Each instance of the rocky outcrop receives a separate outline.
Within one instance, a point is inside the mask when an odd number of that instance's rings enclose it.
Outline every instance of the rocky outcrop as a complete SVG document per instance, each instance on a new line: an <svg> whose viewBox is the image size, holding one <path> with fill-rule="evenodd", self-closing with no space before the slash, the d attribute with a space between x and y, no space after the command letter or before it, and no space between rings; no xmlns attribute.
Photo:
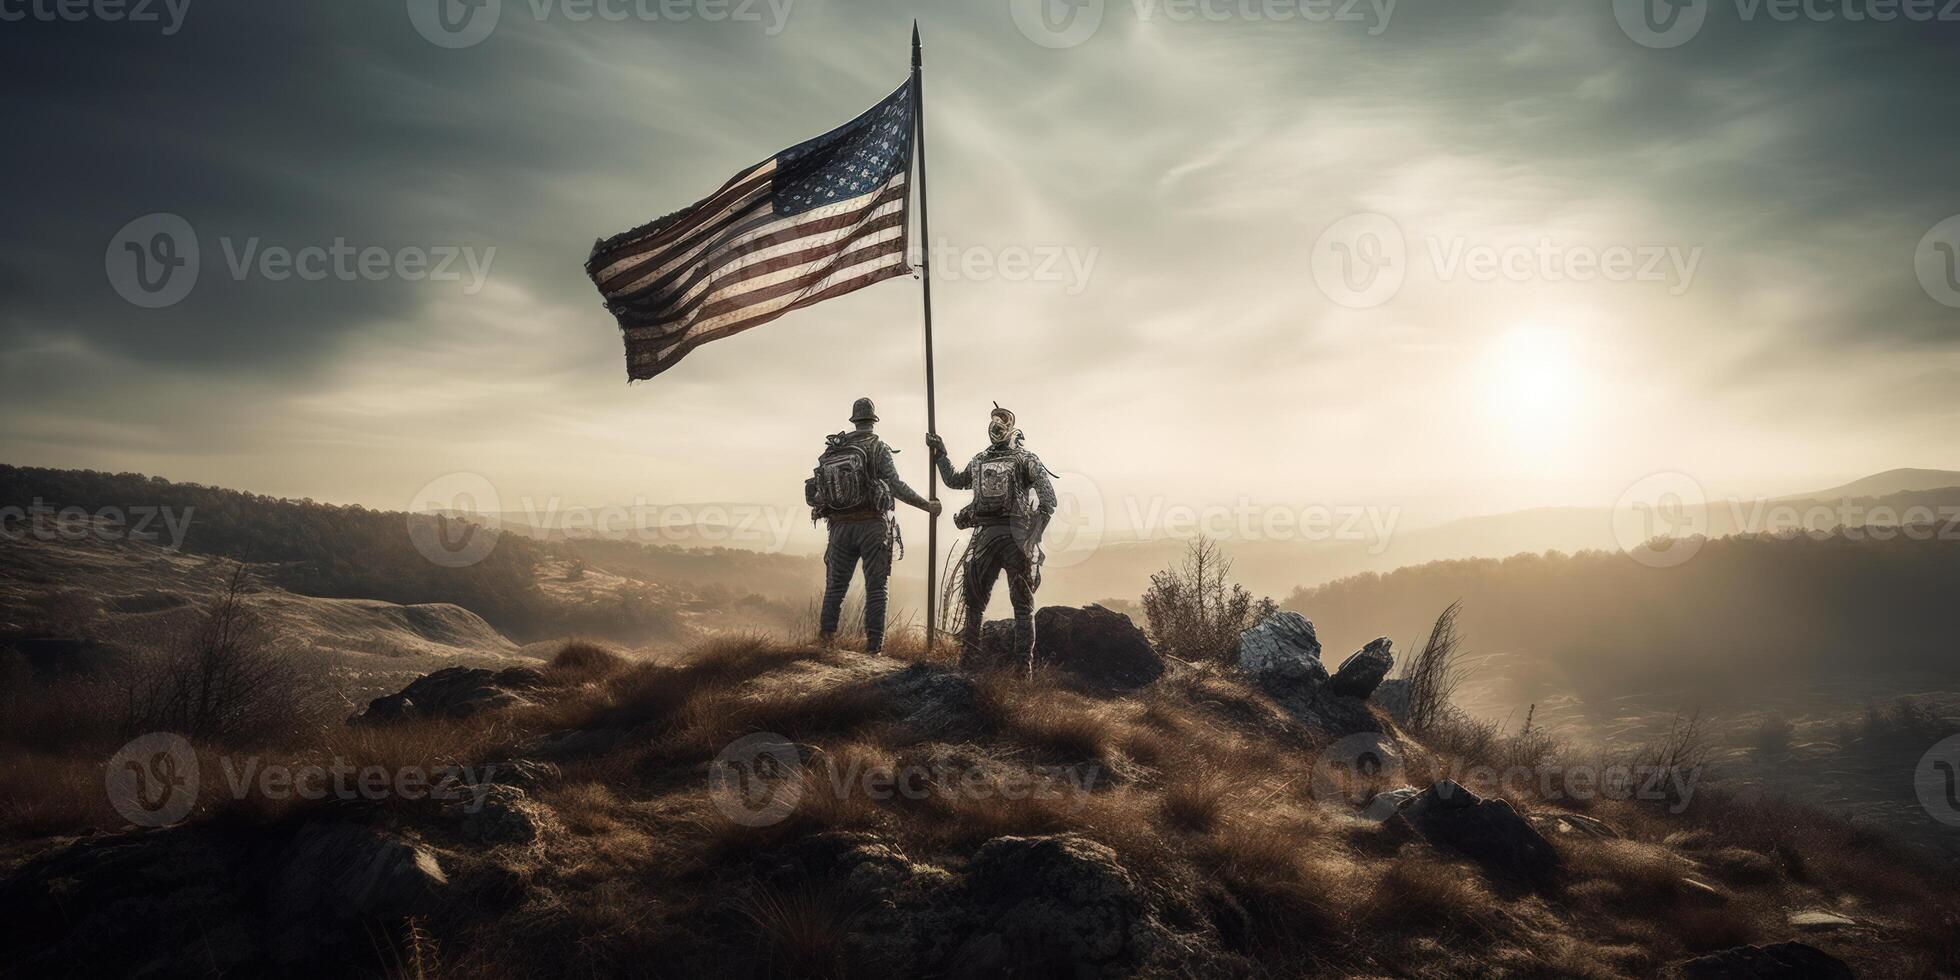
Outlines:
<svg viewBox="0 0 1960 980"><path fill-rule="evenodd" d="M428 915L437 910L448 893L449 878L434 852L417 842L356 823L316 823L299 830L277 860L269 889L270 910L275 941L270 944L275 961L287 964L309 963L339 931L330 925Z"/></svg>
<svg viewBox="0 0 1960 980"><path fill-rule="evenodd" d="M1485 799L1452 780L1442 780L1401 805L1396 816L1408 822L1418 835L1435 846L1470 857L1494 874L1541 883L1559 869L1563 861L1549 842L1504 799Z"/></svg>
<svg viewBox="0 0 1960 980"><path fill-rule="evenodd" d="M1397 787L1377 793L1363 806L1360 815L1362 819L1375 823L1381 823L1395 816L1402 806L1420 794L1412 787Z"/></svg>
<svg viewBox="0 0 1960 980"><path fill-rule="evenodd" d="M974 679L962 673L931 664L916 664L880 678L872 682L892 707L899 720L915 737L949 739L978 738L984 733L979 718L980 694Z"/></svg>
<svg viewBox="0 0 1960 980"><path fill-rule="evenodd" d="M348 721L354 725L384 725L422 718L463 718L485 711L531 703L527 693L544 684L544 676L533 667L513 667L499 671L455 665L417 678L399 693L373 699L365 710Z"/></svg>
<svg viewBox="0 0 1960 980"><path fill-rule="evenodd" d="M1179 963L1189 967L1217 953L1214 937L1178 933L1168 928L1142 883L1107 846L1076 834L996 837L979 846L961 874L910 858L891 838L868 832L830 831L795 840L759 859L756 876L764 888L780 894L828 893L855 911L841 943L856 973L875 976L937 975L955 977L1036 976L1108 977L1177 972L1160 968ZM1186 908L1186 919L1202 914Z"/></svg>
<svg viewBox="0 0 1960 980"><path fill-rule="evenodd" d="M1384 680L1375 690L1369 699L1373 704L1388 714L1390 718L1399 724L1406 724L1409 706L1410 692L1409 682L1405 679L1396 678Z"/></svg>
<svg viewBox="0 0 1960 980"><path fill-rule="evenodd" d="M893 840L871 833L833 830L797 840L758 861L757 878L769 888L785 894L808 893L812 887L834 889L843 904L856 910L842 942L846 958L865 975L898 977L923 974L943 965L970 924L955 899L957 878L945 869L911 860Z"/></svg>
<svg viewBox="0 0 1960 980"><path fill-rule="evenodd" d="M955 977L988 977L1007 975L1128 976L1158 955L1166 937L1161 925L1149 914L1140 884L1107 846L1074 834L995 838L982 845L972 859L964 899L977 920L975 933L962 944L949 965Z"/></svg>
<svg viewBox="0 0 1960 980"><path fill-rule="evenodd" d="M1241 636L1238 670L1296 720L1324 734L1339 737L1361 732L1383 732L1384 726L1369 709L1365 698L1348 692L1374 688L1366 680L1387 659L1389 643L1384 637L1349 659L1347 681L1338 687L1321 660L1321 648L1312 623L1296 612L1282 611L1270 615Z"/></svg>
<svg viewBox="0 0 1960 980"><path fill-rule="evenodd" d="M253 848L237 838L179 828L99 836L82 840L0 877L0 948L7 955L0 971L23 976L138 976L249 975L262 958L251 925L256 904L252 899ZM197 950L195 964L185 960L187 950Z"/></svg>
<svg viewBox="0 0 1960 980"><path fill-rule="evenodd" d="M1303 685L1319 685L1329 678L1321 657L1322 650L1312 623L1298 612L1280 611L1269 616L1243 634L1239 646L1239 669L1260 686L1288 688Z"/></svg>
<svg viewBox="0 0 1960 980"><path fill-rule="evenodd" d="M1095 604L1080 607L1045 606L1035 613L1035 668L1055 671L1066 684L1086 693L1111 694L1134 690L1156 681L1166 670L1165 660L1153 649L1143 631L1127 616ZM1025 662L1012 650L1012 621L998 620L983 625L980 670L1024 670Z"/></svg>
<svg viewBox="0 0 1960 980"><path fill-rule="evenodd" d="M1335 694L1362 699L1369 698L1377 689L1393 666L1392 643L1388 637L1379 637L1346 659L1328 682L1329 690Z"/></svg>
<svg viewBox="0 0 1960 980"><path fill-rule="evenodd" d="M1757 946L1741 946L1710 953L1678 964L1671 974L1681 980L1853 980L1855 974L1844 962L1808 944L1797 942L1781 942Z"/></svg>
<svg viewBox="0 0 1960 980"><path fill-rule="evenodd" d="M495 782L461 787L440 805L440 812L464 839L486 845L535 843L553 827L551 810L532 799L525 789Z"/></svg>

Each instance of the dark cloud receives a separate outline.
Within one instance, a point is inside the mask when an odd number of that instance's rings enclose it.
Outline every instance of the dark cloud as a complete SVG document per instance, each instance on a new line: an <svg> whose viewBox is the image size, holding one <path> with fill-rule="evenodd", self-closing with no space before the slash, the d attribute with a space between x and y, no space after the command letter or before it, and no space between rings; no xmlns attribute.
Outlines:
<svg viewBox="0 0 1960 980"><path fill-rule="evenodd" d="M1328 220L1360 209L1408 207L1411 222L1487 208L1513 226L1583 224L1594 236L1706 247L1703 276L1675 309L1702 330L1731 328L1777 356L1762 385L1828 365L1836 349L1960 350L1956 312L1931 301L1914 280L1909 257L1921 233L1960 208L1956 24L1744 22L1725 0L1696 39L1669 51L1643 48L1620 32L1608 3L1401 1L1388 25L1143 20L1133 0L1108 0L1102 31L1079 48L1048 50L1020 35L1004 0L794 0L784 24L576 20L538 0L504 0L499 30L474 48L444 50L416 33L403 1L289 3L193 0L177 34L138 24L20 22L0 25L1 101L14 146L0 161L0 309L1 449L38 451L51 443L19 419L83 418L104 452L157 442L160 424L218 451L278 443L276 433L248 437L215 420L254 415L283 392L325 385L336 371L455 335L427 311L489 315L451 283L232 280L222 245L495 248L491 280L522 293L525 312L566 311L571 334L553 343L565 392L618 383L617 342L578 267L591 241L687 203L761 155L848 118L904 75L910 18L925 21L933 124L936 231L958 244L1069 244L1098 249L1096 280L1078 294L968 283L943 295L948 321L995 319L986 329L948 330L941 351L968 360L1020 351L1026 383L1063 384L1089 366L1158 379L1167 337L1198 323L1208 344L1182 356L1183 380L1243 412L1242 375L1339 359L1360 335L1322 329L1333 310L1306 287L1301 255ZM794 353L757 365L766 342L748 337L641 397L660 406L723 396L737 375L790 386L834 346L877 346L860 361L879 377L913 377L915 350L883 343L878 319L909 315L911 297L868 293L806 317L812 331L772 335ZM150 311L123 302L104 275L104 249L123 223L155 211L181 214L197 229L204 260L198 287L182 304ZM1426 315L1454 311L1455 293L1413 282L1379 335L1433 343ZM220 380L224 405L184 403L200 378ZM534 355L517 342L484 354L505 361ZM1746 363L1710 372L1746 384ZM1918 364L1913 389L1937 398Z"/></svg>

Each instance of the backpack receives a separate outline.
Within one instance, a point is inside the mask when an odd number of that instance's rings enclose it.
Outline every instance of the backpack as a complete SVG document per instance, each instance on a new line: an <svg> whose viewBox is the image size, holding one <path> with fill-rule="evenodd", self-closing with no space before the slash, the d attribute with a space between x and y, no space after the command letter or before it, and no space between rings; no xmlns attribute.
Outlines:
<svg viewBox="0 0 1960 980"><path fill-rule="evenodd" d="M869 509L877 503L876 484L870 451L863 442L841 435L827 436L827 447L818 459L812 476L806 480L806 503L817 511L828 513Z"/></svg>
<svg viewBox="0 0 1960 980"><path fill-rule="evenodd" d="M1009 451L998 454L983 454L978 461L978 471L974 484L973 516L980 518L1003 518L1019 516L1025 507L1026 479L1026 454L1019 451Z"/></svg>

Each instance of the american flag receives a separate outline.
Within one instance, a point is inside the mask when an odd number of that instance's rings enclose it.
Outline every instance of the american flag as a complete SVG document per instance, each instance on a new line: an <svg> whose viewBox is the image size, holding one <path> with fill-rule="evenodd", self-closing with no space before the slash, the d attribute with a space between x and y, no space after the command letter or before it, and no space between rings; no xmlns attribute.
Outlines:
<svg viewBox="0 0 1960 980"><path fill-rule="evenodd" d="M644 380L663 372L699 345L766 323L786 313L907 272L908 187L914 119L909 83L846 125L781 152L731 178L721 189L693 206L595 244L585 268L624 332L629 380Z"/></svg>

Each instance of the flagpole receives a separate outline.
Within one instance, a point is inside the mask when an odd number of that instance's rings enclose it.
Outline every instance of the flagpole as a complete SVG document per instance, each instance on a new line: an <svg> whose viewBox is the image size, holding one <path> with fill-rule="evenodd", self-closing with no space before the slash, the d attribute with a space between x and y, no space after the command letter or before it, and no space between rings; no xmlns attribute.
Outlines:
<svg viewBox="0 0 1960 980"><path fill-rule="evenodd" d="M926 388L927 434L936 435L936 414L933 353L930 254L932 245L928 227L925 140L921 48L918 24L915 18L912 37L912 68L911 81L915 122L915 145L918 162L918 198L920 222L924 353ZM935 608L937 596L936 576L938 515L929 515L926 594L926 652L929 658L934 651L937 631ZM928 453L928 500L937 500L937 467Z"/></svg>

